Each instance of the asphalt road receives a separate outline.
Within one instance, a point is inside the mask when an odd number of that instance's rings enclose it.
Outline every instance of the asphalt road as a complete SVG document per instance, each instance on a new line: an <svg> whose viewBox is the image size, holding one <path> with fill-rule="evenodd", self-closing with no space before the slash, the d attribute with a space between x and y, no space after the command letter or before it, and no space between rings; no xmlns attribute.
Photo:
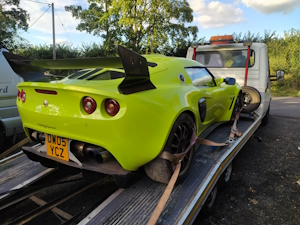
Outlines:
<svg viewBox="0 0 300 225"><path fill-rule="evenodd" d="M280 116L292 118L300 118L300 98L294 97L272 97L270 112L270 115L276 116Z"/></svg>

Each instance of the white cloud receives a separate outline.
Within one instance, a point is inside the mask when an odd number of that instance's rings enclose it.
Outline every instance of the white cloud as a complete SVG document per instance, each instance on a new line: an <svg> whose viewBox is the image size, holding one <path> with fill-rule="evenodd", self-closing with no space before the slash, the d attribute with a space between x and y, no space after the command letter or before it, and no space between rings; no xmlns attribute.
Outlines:
<svg viewBox="0 0 300 225"><path fill-rule="evenodd" d="M225 4L221 2L217 1L213 1L208 3L207 4L205 0L189 0L190 7L193 9L194 13L194 21L199 23L203 28L220 28L230 24L235 24L240 23L245 21L244 15L242 10L234 4Z"/></svg>
<svg viewBox="0 0 300 225"><path fill-rule="evenodd" d="M287 14L291 12L296 8L300 6L300 1L298 0L262 0L264 1L258 0L241 0L242 3L246 5L246 6L254 9L255 10L265 14L278 13L282 13Z"/></svg>

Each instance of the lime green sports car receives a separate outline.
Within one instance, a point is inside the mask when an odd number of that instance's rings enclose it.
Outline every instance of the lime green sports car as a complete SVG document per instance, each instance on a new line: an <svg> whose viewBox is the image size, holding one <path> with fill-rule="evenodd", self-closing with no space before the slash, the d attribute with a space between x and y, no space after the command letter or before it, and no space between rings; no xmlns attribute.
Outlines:
<svg viewBox="0 0 300 225"><path fill-rule="evenodd" d="M65 69L69 68L85 68L59 81L45 82L23 82L17 86L19 91L17 103L25 132L29 138L42 144L34 147L22 147L30 159L38 161L47 166L54 166L61 164L87 171L92 171L104 174L110 174L116 177L125 176L145 165L145 171L152 179L163 182L168 182L160 179L154 170L168 170L172 175L172 167L170 162L161 158L157 158L162 151L177 153L183 152L189 145L194 126L198 136L212 124L218 122L230 121L241 105L241 89L233 78L217 79L202 65L196 61L180 58L168 57L161 55L146 55L142 56L121 46L118 46L119 57L111 58L102 58L66 60L44 60L26 61L32 67ZM184 179L192 162L193 150L187 154L182 163L179 179ZM11 64L17 69L22 66L17 60L11 60ZM164 164L160 169L157 162L160 160ZM24 70L18 69L21 76L25 74Z"/></svg>

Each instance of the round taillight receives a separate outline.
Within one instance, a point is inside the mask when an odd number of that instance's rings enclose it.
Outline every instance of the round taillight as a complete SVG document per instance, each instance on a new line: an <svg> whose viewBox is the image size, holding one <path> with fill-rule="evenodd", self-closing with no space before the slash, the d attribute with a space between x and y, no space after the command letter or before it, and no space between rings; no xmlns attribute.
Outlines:
<svg viewBox="0 0 300 225"><path fill-rule="evenodd" d="M97 106L97 105L94 99L90 97L85 97L83 100L83 105L84 109L88 114L92 114L95 110Z"/></svg>
<svg viewBox="0 0 300 225"><path fill-rule="evenodd" d="M24 103L26 100L26 94L24 90L22 90L20 95L21 97L22 102Z"/></svg>
<svg viewBox="0 0 300 225"><path fill-rule="evenodd" d="M21 93L19 89L18 91L18 100L22 99L21 98Z"/></svg>
<svg viewBox="0 0 300 225"><path fill-rule="evenodd" d="M108 115L113 116L114 116L118 113L120 108L119 103L115 100L111 99L107 99L105 102L105 109L108 114Z"/></svg>

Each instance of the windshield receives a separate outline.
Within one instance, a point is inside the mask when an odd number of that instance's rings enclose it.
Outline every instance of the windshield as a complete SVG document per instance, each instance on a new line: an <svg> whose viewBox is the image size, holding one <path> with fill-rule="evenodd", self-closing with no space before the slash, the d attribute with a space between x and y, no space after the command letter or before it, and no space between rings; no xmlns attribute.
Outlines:
<svg viewBox="0 0 300 225"><path fill-rule="evenodd" d="M214 86L213 78L212 77L206 69L207 68L197 68L191 67L193 68L185 68L185 69L189 76L194 86L200 87L201 86Z"/></svg>
<svg viewBox="0 0 300 225"><path fill-rule="evenodd" d="M196 52L196 60L205 66L211 68L244 68L246 67L247 55L247 50L224 50L220 51L206 51ZM250 50L249 67L253 67L255 60L254 61L255 53L253 50Z"/></svg>

